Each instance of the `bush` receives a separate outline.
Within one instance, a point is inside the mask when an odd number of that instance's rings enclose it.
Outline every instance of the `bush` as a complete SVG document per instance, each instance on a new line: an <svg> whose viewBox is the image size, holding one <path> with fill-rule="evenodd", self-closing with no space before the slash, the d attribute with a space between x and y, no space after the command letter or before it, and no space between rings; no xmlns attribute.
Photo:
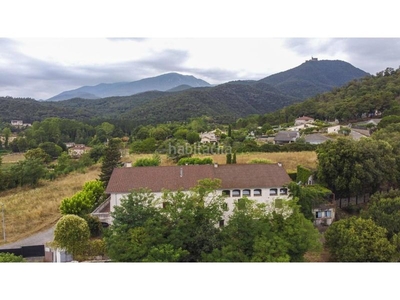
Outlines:
<svg viewBox="0 0 400 300"><path fill-rule="evenodd" d="M18 256L12 253L0 253L0 262L25 262L25 260L22 256Z"/></svg>
<svg viewBox="0 0 400 300"><path fill-rule="evenodd" d="M185 158L181 158L178 162L178 165L198 165L213 164L213 162L212 158L203 158L203 159L195 157L194 158L188 157L183 157Z"/></svg>
<svg viewBox="0 0 400 300"><path fill-rule="evenodd" d="M86 215L82 217L87 221L90 232L90 236L93 237L97 237L101 236L103 228L102 224L98 217L93 216L89 214Z"/></svg>
<svg viewBox="0 0 400 300"><path fill-rule="evenodd" d="M251 164L272 164L274 163L270 160L266 159L254 159L249 162Z"/></svg>
<svg viewBox="0 0 400 300"><path fill-rule="evenodd" d="M134 164L135 167L152 166L159 166L161 162L161 159L159 155L158 154L154 154L152 158L142 158L137 160Z"/></svg>

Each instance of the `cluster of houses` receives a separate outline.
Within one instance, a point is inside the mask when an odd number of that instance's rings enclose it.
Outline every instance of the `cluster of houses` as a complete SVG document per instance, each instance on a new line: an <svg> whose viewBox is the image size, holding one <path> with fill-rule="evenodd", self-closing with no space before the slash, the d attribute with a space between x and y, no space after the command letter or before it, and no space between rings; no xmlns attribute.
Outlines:
<svg viewBox="0 0 400 300"><path fill-rule="evenodd" d="M273 139L273 144L285 144L295 142L300 138L304 138L305 142L308 143L317 145L331 139L332 135L341 134L343 127L347 127L349 131L349 136L356 140L370 136L372 128L376 127L379 123L381 119L371 119L367 121L353 124L349 124L346 126L339 125L337 120L332 123L327 123L328 126L322 128L322 129L315 125L315 119L307 116L303 116L295 119L294 126L289 127L277 132ZM312 128L313 128L319 132L306 134L301 132L309 128L312 133Z"/></svg>

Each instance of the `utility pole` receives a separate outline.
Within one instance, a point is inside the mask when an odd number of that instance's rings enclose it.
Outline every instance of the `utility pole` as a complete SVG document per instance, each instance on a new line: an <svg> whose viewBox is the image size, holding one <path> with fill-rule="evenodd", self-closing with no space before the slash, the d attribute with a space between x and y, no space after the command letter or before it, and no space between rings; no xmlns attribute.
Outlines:
<svg viewBox="0 0 400 300"><path fill-rule="evenodd" d="M5 225L4 209L4 205L1 201L0 203L2 206L2 220L3 236L4 242L6 242L6 238Z"/></svg>

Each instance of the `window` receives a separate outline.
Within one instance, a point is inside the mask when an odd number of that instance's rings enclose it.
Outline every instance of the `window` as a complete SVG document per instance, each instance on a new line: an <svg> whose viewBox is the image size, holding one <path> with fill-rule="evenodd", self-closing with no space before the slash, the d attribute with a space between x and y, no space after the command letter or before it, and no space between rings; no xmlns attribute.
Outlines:
<svg viewBox="0 0 400 300"><path fill-rule="evenodd" d="M277 189L276 188L274 189L270 189L270 193L268 193L272 196L278 195L277 194Z"/></svg>
<svg viewBox="0 0 400 300"><path fill-rule="evenodd" d="M240 197L240 193L241 195L240 190L233 190L232 192L232 196L235 197Z"/></svg>
<svg viewBox="0 0 400 300"><path fill-rule="evenodd" d="M287 189L285 188L281 188L280 191L280 195L287 195Z"/></svg>
<svg viewBox="0 0 400 300"><path fill-rule="evenodd" d="M224 196L230 197L230 190L223 190L222 193L223 197Z"/></svg>
<svg viewBox="0 0 400 300"><path fill-rule="evenodd" d="M261 196L262 194L261 189L254 189L253 194L255 196Z"/></svg>
<svg viewBox="0 0 400 300"><path fill-rule="evenodd" d="M248 189L244 189L243 192L243 196L250 196L251 194L250 190Z"/></svg>
<svg viewBox="0 0 400 300"><path fill-rule="evenodd" d="M222 206L222 207L224 211L228 211L228 204L227 203L223 203Z"/></svg>
<svg viewBox="0 0 400 300"><path fill-rule="evenodd" d="M331 211L330 210L326 210L325 213L325 217L326 217L330 218L331 216Z"/></svg>
<svg viewBox="0 0 400 300"><path fill-rule="evenodd" d="M283 206L282 199L276 199L275 202L275 208L282 208Z"/></svg>
<svg viewBox="0 0 400 300"><path fill-rule="evenodd" d="M224 227L224 220L223 219L219 221L219 227Z"/></svg>
<svg viewBox="0 0 400 300"><path fill-rule="evenodd" d="M315 218L322 218L322 211L317 211L315 216L317 217Z"/></svg>

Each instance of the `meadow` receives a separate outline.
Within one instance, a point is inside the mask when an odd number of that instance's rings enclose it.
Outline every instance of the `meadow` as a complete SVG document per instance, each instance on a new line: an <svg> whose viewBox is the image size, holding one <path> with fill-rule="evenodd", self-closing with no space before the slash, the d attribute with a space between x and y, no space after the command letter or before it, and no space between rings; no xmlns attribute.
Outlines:
<svg viewBox="0 0 400 300"><path fill-rule="evenodd" d="M46 229L54 225L61 216L59 209L60 204L63 199L71 196L80 190L85 182L97 179L100 171L99 166L92 166L84 173L75 172L52 181L41 181L39 186L35 188L26 187L18 188L0 192L0 202L4 203L5 213L5 223L7 242L14 242ZM1 238L0 245L5 243Z"/></svg>

